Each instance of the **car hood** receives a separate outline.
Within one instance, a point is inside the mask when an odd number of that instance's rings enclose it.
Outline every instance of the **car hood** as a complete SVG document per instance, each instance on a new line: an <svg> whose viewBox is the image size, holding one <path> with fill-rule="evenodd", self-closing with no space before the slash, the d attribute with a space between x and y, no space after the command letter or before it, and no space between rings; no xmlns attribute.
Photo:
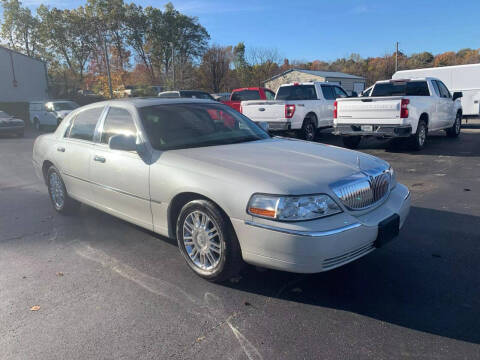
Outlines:
<svg viewBox="0 0 480 360"><path fill-rule="evenodd" d="M386 162L375 157L358 152L328 145L291 139L275 138L264 140L237 144L177 150L165 152L162 156L163 160L171 166L182 167L196 173L202 173L222 179L227 182L243 185L255 183L258 192L264 191L293 194L304 194L320 192L329 192L329 185L339 180L369 169L388 166Z"/></svg>

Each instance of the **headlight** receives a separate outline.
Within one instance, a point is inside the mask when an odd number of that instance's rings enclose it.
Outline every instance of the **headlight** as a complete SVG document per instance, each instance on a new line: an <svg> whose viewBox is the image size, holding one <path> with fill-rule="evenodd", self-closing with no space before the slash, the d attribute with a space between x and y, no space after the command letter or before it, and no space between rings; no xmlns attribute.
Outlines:
<svg viewBox="0 0 480 360"><path fill-rule="evenodd" d="M299 196L283 196L256 194L251 197L246 211L251 215L281 221L298 221L315 219L331 215L342 212L338 205L328 195L322 194Z"/></svg>

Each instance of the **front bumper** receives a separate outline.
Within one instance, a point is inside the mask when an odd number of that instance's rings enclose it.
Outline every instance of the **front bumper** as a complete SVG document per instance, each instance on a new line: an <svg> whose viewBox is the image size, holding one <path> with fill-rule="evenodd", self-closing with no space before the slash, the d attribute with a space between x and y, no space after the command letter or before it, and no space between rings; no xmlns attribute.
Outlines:
<svg viewBox="0 0 480 360"><path fill-rule="evenodd" d="M410 209L410 194L407 188L401 184L397 184L383 204L371 211L355 216L346 212L322 219L304 222L300 225L280 223L254 218L245 220L231 219L241 246L244 260L249 263L264 267L299 273L313 273L325 271L341 266L357 259L369 253L375 249L374 243L378 234L378 224L383 220L394 214L398 214L400 218L400 228L402 227Z"/></svg>
<svg viewBox="0 0 480 360"><path fill-rule="evenodd" d="M373 136L390 138L397 137L409 137L412 133L412 129L410 125L405 126L391 125L384 125L362 124L342 124L340 125L335 125L334 129L333 134L337 135L350 136ZM372 131L366 131L361 128L366 125L372 126Z"/></svg>

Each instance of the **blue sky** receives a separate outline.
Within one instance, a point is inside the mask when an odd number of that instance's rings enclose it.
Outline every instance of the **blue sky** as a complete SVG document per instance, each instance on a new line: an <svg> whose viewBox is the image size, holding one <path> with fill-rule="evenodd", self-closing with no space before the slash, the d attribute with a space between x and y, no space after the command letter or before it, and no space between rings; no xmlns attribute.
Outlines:
<svg viewBox="0 0 480 360"><path fill-rule="evenodd" d="M281 56L291 59L311 61L317 59L330 61L357 52L363 57L383 55L394 50L395 41L400 41L400 49L408 54L422 51L429 51L435 54L451 50L456 51L465 47L480 48L480 0L437 0L433 1L417 0L388 1L384 0L305 0L301 1L283 0L222 0L171 0L175 7L186 14L196 16L209 32L213 43L224 45L234 45L241 41L245 42L247 47L261 47L276 48ZM34 8L40 3L60 7L77 7L85 1L45 0L24 0L23 3ZM139 5L162 7L169 1L157 0L135 0Z"/></svg>

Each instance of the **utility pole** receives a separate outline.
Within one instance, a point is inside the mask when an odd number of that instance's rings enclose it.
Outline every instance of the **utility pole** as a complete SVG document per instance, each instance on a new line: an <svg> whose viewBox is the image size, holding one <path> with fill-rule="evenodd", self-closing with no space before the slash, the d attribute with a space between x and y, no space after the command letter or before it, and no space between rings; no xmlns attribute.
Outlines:
<svg viewBox="0 0 480 360"><path fill-rule="evenodd" d="M104 35L102 35L103 41L104 52L106 65L107 70L107 74L109 90L110 97L112 100L113 96L113 93L111 76L109 59L108 55L108 51L106 41L106 39Z"/></svg>
<svg viewBox="0 0 480 360"><path fill-rule="evenodd" d="M397 40L396 45L395 60L395 72L399 71L398 70L398 51L399 43Z"/></svg>
<svg viewBox="0 0 480 360"><path fill-rule="evenodd" d="M174 53L174 46L172 42L171 44L172 49L171 58L172 67L173 79L173 89L171 90L175 90L175 70Z"/></svg>

